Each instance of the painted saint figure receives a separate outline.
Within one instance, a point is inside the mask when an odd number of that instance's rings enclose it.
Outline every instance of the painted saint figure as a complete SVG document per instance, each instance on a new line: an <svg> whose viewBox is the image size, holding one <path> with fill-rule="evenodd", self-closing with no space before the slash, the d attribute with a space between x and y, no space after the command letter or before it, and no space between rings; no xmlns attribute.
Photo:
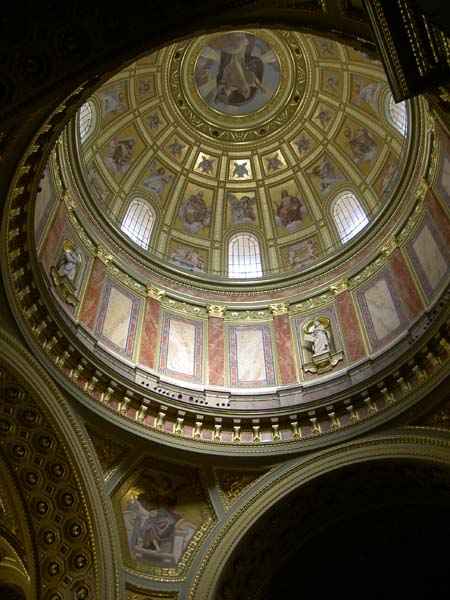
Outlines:
<svg viewBox="0 0 450 600"><path fill-rule="evenodd" d="M297 195L292 195L284 188L281 192L280 200L277 202L275 210L275 218L277 225L285 228L291 232L297 230L306 215L306 208L298 197Z"/></svg>
<svg viewBox="0 0 450 600"><path fill-rule="evenodd" d="M242 224L250 224L256 222L256 215L253 207L256 203L256 198L246 195L239 197L228 191L227 199L230 204L231 212L231 225Z"/></svg>
<svg viewBox="0 0 450 600"><path fill-rule="evenodd" d="M254 38L240 31L220 38L225 43L220 47L221 53L221 58L217 78L217 93L215 99L215 103L221 102L227 105L241 105L249 101L259 90L264 96L267 92L261 82L263 75L264 65L260 58L252 54ZM217 41L216 46L221 42Z"/></svg>
<svg viewBox="0 0 450 600"><path fill-rule="evenodd" d="M151 164L151 169L149 177L143 181L142 185L147 191L156 196L157 199L161 202L163 198L163 194L166 186L173 180L173 175L167 175L164 166L157 167L157 163L154 159Z"/></svg>
<svg viewBox="0 0 450 600"><path fill-rule="evenodd" d="M183 229L188 232L194 234L198 233L202 229L209 226L210 220L211 207L208 207L204 199L204 193L198 190L197 194L192 194L187 198L183 198L179 210L179 217L183 224Z"/></svg>

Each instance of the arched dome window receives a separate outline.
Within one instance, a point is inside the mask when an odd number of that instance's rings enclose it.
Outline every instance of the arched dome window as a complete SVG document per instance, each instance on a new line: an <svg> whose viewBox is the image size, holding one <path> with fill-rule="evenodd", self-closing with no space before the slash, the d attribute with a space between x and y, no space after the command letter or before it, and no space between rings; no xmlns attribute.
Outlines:
<svg viewBox="0 0 450 600"><path fill-rule="evenodd" d="M140 198L135 198L130 203L120 226L121 230L133 241L144 249L148 249L151 233L155 220L155 215L154 211L148 202Z"/></svg>
<svg viewBox="0 0 450 600"><path fill-rule="evenodd" d="M259 242L255 236L247 233L239 233L230 238L228 254L228 276L231 278L250 278L262 276L262 269Z"/></svg>
<svg viewBox="0 0 450 600"><path fill-rule="evenodd" d="M387 119L391 125L392 125L405 137L407 133L407 117L406 102L395 103L394 99L391 92L388 92L386 102L386 111Z"/></svg>
<svg viewBox="0 0 450 600"><path fill-rule="evenodd" d="M354 193L349 190L345 190L337 195L332 204L331 213L338 231L342 243L346 242L362 230L369 222L368 218L363 208Z"/></svg>
<svg viewBox="0 0 450 600"><path fill-rule="evenodd" d="M94 107L92 101L87 101L80 107L78 115L79 119L79 129L80 139L83 144L89 136L93 131L95 122L94 117Z"/></svg>

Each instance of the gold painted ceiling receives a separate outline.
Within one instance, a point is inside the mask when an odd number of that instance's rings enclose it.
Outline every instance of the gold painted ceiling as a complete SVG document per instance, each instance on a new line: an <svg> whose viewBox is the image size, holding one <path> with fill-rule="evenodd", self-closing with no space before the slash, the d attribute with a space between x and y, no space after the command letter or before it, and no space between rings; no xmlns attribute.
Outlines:
<svg viewBox="0 0 450 600"><path fill-rule="evenodd" d="M118 231L131 201L137 197L151 204L155 217L148 248L144 250L128 240L135 250L181 270L227 276L228 242L235 233L251 233L260 243L263 275L303 270L342 248L333 212L333 203L339 192L354 192L370 222L385 205L395 186L406 139L389 118L389 88L380 62L341 44L310 35L286 31L248 30L197 37L162 49L131 64L104 84L90 100L93 116L91 130L82 142L83 170L95 205Z"/></svg>

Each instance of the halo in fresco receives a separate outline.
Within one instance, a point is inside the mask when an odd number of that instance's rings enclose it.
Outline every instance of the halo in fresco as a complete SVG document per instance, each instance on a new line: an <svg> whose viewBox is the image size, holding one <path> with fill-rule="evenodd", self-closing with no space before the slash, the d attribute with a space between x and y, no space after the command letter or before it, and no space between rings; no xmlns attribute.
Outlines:
<svg viewBox="0 0 450 600"><path fill-rule="evenodd" d="M245 32L231 32L212 39L201 51L196 62L194 75L197 88L200 95L210 108L225 114L241 116L250 114L262 108L272 99L280 84L280 62L275 52L267 42L258 36Z"/></svg>

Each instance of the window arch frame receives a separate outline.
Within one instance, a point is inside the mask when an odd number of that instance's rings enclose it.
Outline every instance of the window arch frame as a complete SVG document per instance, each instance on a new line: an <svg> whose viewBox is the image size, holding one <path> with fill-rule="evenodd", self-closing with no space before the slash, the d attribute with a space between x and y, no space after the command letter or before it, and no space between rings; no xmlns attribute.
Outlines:
<svg viewBox="0 0 450 600"><path fill-rule="evenodd" d="M408 108L405 100L396 104L391 90L387 90L385 95L383 104L384 110L384 115L388 125L405 138L406 138L408 133L409 119Z"/></svg>
<svg viewBox="0 0 450 600"><path fill-rule="evenodd" d="M120 220L119 224L120 232L135 244L144 250L149 250L151 237L154 230L157 219L157 214L155 209L149 200L141 196L134 196L127 205ZM126 222L127 217L130 221L133 216L129 214L134 207L138 207L137 210L145 210L144 215L150 215L150 224L145 223L137 227L132 224L127 225Z"/></svg>
<svg viewBox="0 0 450 600"><path fill-rule="evenodd" d="M91 97L82 104L78 110L77 117L78 134L80 143L82 145L86 143L89 138L93 133L96 127L97 121L97 108L95 103ZM82 111L84 107L89 107L89 114L86 119ZM85 131L81 131L86 120L90 120Z"/></svg>
<svg viewBox="0 0 450 600"><path fill-rule="evenodd" d="M244 230L239 231L235 231L227 238L227 258L226 271L228 279L245 279L260 278L264 276L263 263L263 255L260 237L256 233ZM244 253L239 255L232 254L232 248L235 244L235 241L241 239L251 241L254 248L257 248L257 252L246 254L244 249ZM231 261L233 256L238 257L237 261ZM239 261L239 256L244 257L244 262ZM249 261L245 261L245 258L250 259Z"/></svg>
<svg viewBox="0 0 450 600"><path fill-rule="evenodd" d="M331 219L337 233L340 244L345 244L364 230L370 223L369 217L364 205L353 189L349 188L342 188L334 196L330 205L330 211ZM359 218L355 219L353 214L349 214L352 209L360 214ZM338 216L336 209L337 204L341 212ZM347 200L347 206L340 207ZM353 207L348 205L348 203L353 203Z"/></svg>

